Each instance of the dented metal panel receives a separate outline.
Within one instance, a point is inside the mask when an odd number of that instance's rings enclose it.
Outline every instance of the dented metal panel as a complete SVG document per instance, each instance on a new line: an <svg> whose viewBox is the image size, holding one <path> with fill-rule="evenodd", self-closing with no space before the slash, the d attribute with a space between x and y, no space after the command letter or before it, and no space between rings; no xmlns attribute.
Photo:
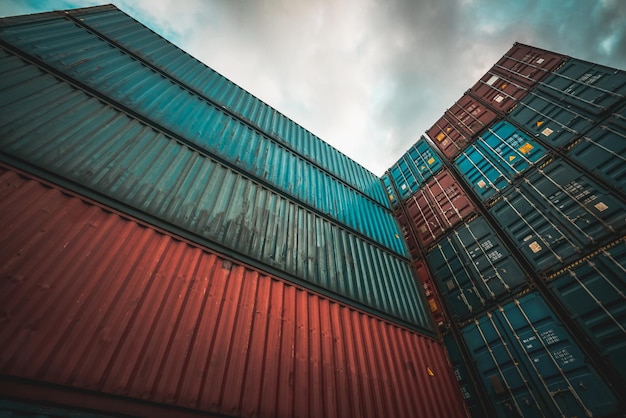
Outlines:
<svg viewBox="0 0 626 418"><path fill-rule="evenodd" d="M600 246L621 237L626 226L626 205L587 176L562 160L558 159L526 176L522 182L508 190L489 210L520 251L537 270L549 272L585 255L595 246Z"/></svg>
<svg viewBox="0 0 626 418"><path fill-rule="evenodd" d="M413 224L418 239L425 248L429 247L447 231L467 218L474 212L474 207L459 184L448 170L443 170L429 180L418 192L406 201L405 206L410 220Z"/></svg>
<svg viewBox="0 0 626 418"><path fill-rule="evenodd" d="M493 123L497 116L494 112L477 100L468 94L464 94L451 108L447 110L442 118L432 127L427 131L428 135L447 158L451 160L457 155L472 141L474 136Z"/></svg>
<svg viewBox="0 0 626 418"><path fill-rule="evenodd" d="M4 54L2 68L15 75L0 78L0 85L4 86L0 101L0 147L5 155L25 162L118 202L153 219L183 229L202 239L230 249L319 287L414 324L430 328L430 318L417 288L408 262L343 226L194 149L159 132L18 59ZM338 197L330 200L339 210L356 217L359 208ZM391 238L405 251L395 220L390 217L394 232ZM385 223L384 219L374 219L370 223ZM291 167L296 176L302 176L295 167ZM279 165L279 160L266 169Z"/></svg>
<svg viewBox="0 0 626 418"><path fill-rule="evenodd" d="M621 240L607 248L603 248L596 254L576 262L549 278L548 285L559 299L572 317L582 328L586 333L587 337L595 344L602 356L610 362L614 370L626 381L626 343L626 324L624 320L626 313L626 241Z"/></svg>
<svg viewBox="0 0 626 418"><path fill-rule="evenodd" d="M425 336L306 290L246 265L111 212L51 186L4 169L0 177L0 286L0 303L3 313L0 342L0 374L97 392L231 416L284 417L302 416L321 417L414 417L416 410L430 417L465 417L460 392L441 343ZM133 416L147 416L139 408Z"/></svg>
<svg viewBox="0 0 626 418"><path fill-rule="evenodd" d="M427 142L423 136L389 169L391 179L394 183L402 200L406 199L412 195L431 177L439 171L443 165L441 160Z"/></svg>
<svg viewBox="0 0 626 418"><path fill-rule="evenodd" d="M479 217L468 223L463 224L436 244L426 257L432 273L442 296L447 303L453 317L459 319L466 318L473 315L528 283L525 275L513 257L506 249L492 229L483 218Z"/></svg>
<svg viewBox="0 0 626 418"><path fill-rule="evenodd" d="M586 169L595 174L622 192L626 195L626 106L624 106L573 144L568 150L567 155Z"/></svg>
<svg viewBox="0 0 626 418"><path fill-rule="evenodd" d="M471 92L496 110L502 112L507 112L521 100L538 82L544 78L564 60L564 56L533 47L517 43L472 87Z"/></svg>
<svg viewBox="0 0 626 418"><path fill-rule="evenodd" d="M50 14L57 17L18 21L12 20L0 26L0 38L30 55L34 56L66 75L83 83L118 103L159 124L255 175L273 183L277 187L287 190L302 201L310 201L314 205L328 203L326 199L311 200L311 189L318 187L325 189L348 188L341 193L354 193L358 190L385 207L389 207L376 176L310 133L304 144L293 144L287 140L279 141L247 119L262 117L253 109L246 120L239 119L227 109L231 104L220 92L230 99L247 98L256 106L267 107L259 100L189 56L189 61L197 64L197 71L206 72L227 87L208 90L206 94L198 92L176 78L154 70L131 54L110 43L69 19L70 14ZM314 180L304 191L298 189L298 185L307 183L292 178L294 167L300 167L307 179ZM295 131L284 136L290 138L304 135L305 130L286 118L282 117ZM327 157L319 167L309 159L311 155ZM81 15L81 22L85 22L87 15ZM267 172L268 165L273 168L272 173ZM309 147L305 154L301 149ZM282 164L273 164L278 159Z"/></svg>
<svg viewBox="0 0 626 418"><path fill-rule="evenodd" d="M456 160L455 164L469 186L474 190L481 200L485 201L500 193L508 187L527 170L543 160L546 156L546 149L523 132L504 119L492 126L473 143L463 151Z"/></svg>
<svg viewBox="0 0 626 418"><path fill-rule="evenodd" d="M513 415L531 418L540 417L608 416L617 412L618 404L613 394L591 365L586 362L583 353L552 311L538 294L533 292L503 305L476 319L461 331L498 417L507 418Z"/></svg>

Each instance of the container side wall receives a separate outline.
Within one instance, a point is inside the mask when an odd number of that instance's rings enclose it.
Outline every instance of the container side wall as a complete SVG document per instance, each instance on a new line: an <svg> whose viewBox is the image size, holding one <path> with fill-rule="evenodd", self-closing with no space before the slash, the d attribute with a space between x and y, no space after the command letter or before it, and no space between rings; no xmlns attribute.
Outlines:
<svg viewBox="0 0 626 418"><path fill-rule="evenodd" d="M0 175L0 273L2 277L0 295L4 324L0 332L0 374L231 416L285 417L300 416L376 416L393 410L393 416L414 416L418 409L433 417L465 417L460 392L441 343L298 287L232 259L191 244L79 199L67 192L4 168Z"/></svg>

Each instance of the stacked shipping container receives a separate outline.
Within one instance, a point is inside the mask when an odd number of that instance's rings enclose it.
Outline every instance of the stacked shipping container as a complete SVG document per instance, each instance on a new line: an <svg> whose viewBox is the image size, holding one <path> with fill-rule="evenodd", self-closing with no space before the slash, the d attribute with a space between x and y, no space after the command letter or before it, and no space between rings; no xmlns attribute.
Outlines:
<svg viewBox="0 0 626 418"><path fill-rule="evenodd" d="M625 410L626 376L620 357L626 344L624 313L626 286L625 234L626 230L626 191L624 180L626 157L626 73L518 43L427 131L428 138L421 138L382 178L415 263L433 293L428 299L444 305L431 305L452 357L471 415L524 416L611 416ZM448 189L422 181L413 180L399 167L423 166L424 158L416 158L415 147L424 150L433 144L426 154L438 163L426 174L436 179L447 178Z"/></svg>
<svg viewBox="0 0 626 418"><path fill-rule="evenodd" d="M83 408L87 397L104 413L151 416L214 414L221 416L414 416L416 410L434 417L466 416L460 393L401 236L378 178L270 107L175 47L111 5L72 11L3 19L0 23L0 155L2 186L0 241L2 316L0 378L3 396L59 403L61 408ZM435 172L441 163L435 153L423 156L425 166L404 168L409 171ZM449 188L449 179L440 178L432 193Z"/></svg>

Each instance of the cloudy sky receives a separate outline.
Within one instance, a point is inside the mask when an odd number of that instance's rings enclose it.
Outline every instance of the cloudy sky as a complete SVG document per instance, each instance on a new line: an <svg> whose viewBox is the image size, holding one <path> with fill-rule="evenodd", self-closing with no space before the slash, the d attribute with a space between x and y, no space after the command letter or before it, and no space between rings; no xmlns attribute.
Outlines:
<svg viewBox="0 0 626 418"><path fill-rule="evenodd" d="M5 16L112 3L297 122L377 174L381 174L392 164L483 74L517 41L621 69L626 69L626 0L232 0L56 0L0 0L0 16Z"/></svg>

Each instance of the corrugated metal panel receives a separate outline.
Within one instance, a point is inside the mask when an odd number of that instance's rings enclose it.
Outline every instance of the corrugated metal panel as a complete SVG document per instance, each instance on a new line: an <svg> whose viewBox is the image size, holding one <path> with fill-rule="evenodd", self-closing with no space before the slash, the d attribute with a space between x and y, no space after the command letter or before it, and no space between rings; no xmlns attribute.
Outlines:
<svg viewBox="0 0 626 418"><path fill-rule="evenodd" d="M399 203L395 192L393 188L389 172L386 172L380 177L388 197L390 203L393 208L397 208Z"/></svg>
<svg viewBox="0 0 626 418"><path fill-rule="evenodd" d="M408 219L405 215L403 211L398 210L395 215L397 219L403 234L404 239L407 244L412 259L416 260L421 258L421 251L418 244L417 240L410 225L410 221Z"/></svg>
<svg viewBox="0 0 626 418"><path fill-rule="evenodd" d="M489 210L528 260L539 271L551 271L560 265L566 264L587 254L591 248L621 237L626 226L626 205L589 178L562 160L558 159L527 176L522 183L513 187L498 200Z"/></svg>
<svg viewBox="0 0 626 418"><path fill-rule="evenodd" d="M530 418L541 417L558 417L606 416L617 412L617 401L593 367L587 364L581 351L557 318L537 293L530 293L484 315L463 329L463 335L495 409L499 417L506 418L516 415Z"/></svg>
<svg viewBox="0 0 626 418"><path fill-rule="evenodd" d="M315 285L411 323L428 328L432 327L425 303L416 286L410 264L369 241L192 149L138 122L95 99L14 58L4 55L2 68L21 77L20 85L14 85L18 76L0 77L0 86L10 78L11 85L3 89L0 104L0 148L4 153L46 170L163 221L248 256ZM340 199L336 200L337 209L348 213L356 210ZM397 225L391 217L395 233L393 237L406 252Z"/></svg>
<svg viewBox="0 0 626 418"><path fill-rule="evenodd" d="M533 47L517 43L472 87L471 91L495 109L502 112L507 112L518 103L538 81L544 78L564 60L564 56Z"/></svg>
<svg viewBox="0 0 626 418"><path fill-rule="evenodd" d="M586 169L598 175L624 193L626 193L626 106L623 106L610 117L579 140L569 149L567 155L579 163Z"/></svg>
<svg viewBox="0 0 626 418"><path fill-rule="evenodd" d="M451 160L463 150L472 140L473 136L477 134L492 123L496 119L496 114L470 95L466 94L460 99L449 109L445 112L443 117L432 127L427 131L428 135L447 158Z"/></svg>
<svg viewBox="0 0 626 418"><path fill-rule="evenodd" d="M384 195L376 184L376 177L370 172L360 165L282 114L175 46L122 12L112 9L94 9L94 11L80 13L81 21L113 40L204 95L212 98L269 134L284 141L309 159L322 166L353 185L364 188L365 193L384 203Z"/></svg>
<svg viewBox="0 0 626 418"><path fill-rule="evenodd" d="M526 170L532 167L546 157L546 149L530 138L507 121L499 121L484 133L472 144L464 150L454 163L470 186L483 201L490 199L505 189Z"/></svg>
<svg viewBox="0 0 626 418"><path fill-rule="evenodd" d="M626 76L625 72L571 58L561 69L547 78L511 112L511 118L546 143L555 147L566 146L587 132L603 119L612 108L626 96Z"/></svg>
<svg viewBox="0 0 626 418"><path fill-rule="evenodd" d="M517 263L502 244L495 233L483 218L479 217L469 223L465 223L436 244L428 254L427 259L441 294L449 306L452 315L456 318L463 318L474 314L500 298L505 297L517 288L526 284L526 277Z"/></svg>
<svg viewBox="0 0 626 418"><path fill-rule="evenodd" d="M445 328L448 324L448 320L443 309L443 305L434 282L429 272L425 260L416 260L413 264L427 300L436 325L441 329Z"/></svg>
<svg viewBox="0 0 626 418"><path fill-rule="evenodd" d="M430 417L465 417L460 394L442 344L429 338L295 286L220 255L191 245L62 192L6 170L1 176L0 203L0 300L3 322L0 332L0 368L1 374L208 411L247 417L339 416L344 417L415 416L416 410Z"/></svg>
<svg viewBox="0 0 626 418"><path fill-rule="evenodd" d="M77 25L59 16L57 19L0 26L0 36L3 40L40 59L72 78L84 83L100 93L192 142L297 198L353 227L363 229L366 234L376 236L379 232L367 230L368 224L350 219L350 213L338 210L334 205L334 196L342 196L358 202L365 210L359 212L378 217L390 216L386 210L388 203L376 177L378 204L345 183L330 175L280 143L275 141L229 114L217 105L194 94L175 81L164 76ZM364 193L370 188L373 175L362 168L363 178L358 187ZM394 248L393 239L388 245Z"/></svg>
<svg viewBox="0 0 626 418"><path fill-rule="evenodd" d="M429 247L447 231L465 219L475 211L473 205L449 171L444 169L432 178L414 195L404 203L410 220L414 226L418 239L425 248Z"/></svg>
<svg viewBox="0 0 626 418"><path fill-rule="evenodd" d="M612 246L602 250L593 256L584 259L569 266L549 279L548 285L566 308L570 314L581 326L585 330L588 337L599 349L600 354L611 363L614 369L626 380L626 323L624 319L626 315L626 240L622 240Z"/></svg>
<svg viewBox="0 0 626 418"><path fill-rule="evenodd" d="M421 186L426 181L438 171L443 165L441 160L427 142L423 136L389 169L390 176L403 200L413 195Z"/></svg>

